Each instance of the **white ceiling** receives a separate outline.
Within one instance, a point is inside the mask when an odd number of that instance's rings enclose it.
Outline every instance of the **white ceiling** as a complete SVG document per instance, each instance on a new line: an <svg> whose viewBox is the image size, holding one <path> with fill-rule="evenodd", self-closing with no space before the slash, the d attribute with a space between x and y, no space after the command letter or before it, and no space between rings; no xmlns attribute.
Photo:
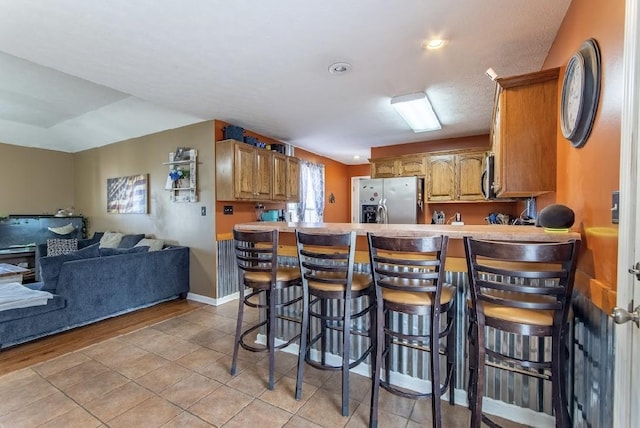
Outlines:
<svg viewBox="0 0 640 428"><path fill-rule="evenodd" d="M220 119L348 164L365 163L372 147L488 133L495 85L484 73L491 66L500 77L540 70L571 0L305 0L0 0L0 142L75 152L205 120ZM390 97L426 90L442 123L441 131L414 134L390 106ZM421 43L430 36L448 39L448 45L441 51L423 51ZM343 75L328 74L328 65L340 61L351 63L352 71Z"/></svg>

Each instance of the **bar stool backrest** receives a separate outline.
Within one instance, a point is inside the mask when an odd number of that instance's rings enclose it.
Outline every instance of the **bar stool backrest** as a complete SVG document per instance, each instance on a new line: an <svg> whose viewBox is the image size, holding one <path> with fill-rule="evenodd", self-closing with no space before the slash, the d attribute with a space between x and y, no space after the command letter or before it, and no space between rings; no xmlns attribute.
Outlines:
<svg viewBox="0 0 640 428"><path fill-rule="evenodd" d="M579 245L579 241L572 240L564 243L528 243L487 241L472 239L467 236L464 240L470 283L471 302L476 316L483 316L483 305L488 304L511 308L539 311L553 311L553 326L560 327L566 322L573 288Z"/></svg>
<svg viewBox="0 0 640 428"><path fill-rule="evenodd" d="M368 234L371 265L376 288L403 291L410 291L416 293L437 293L434 301L439 301L440 290L438 286L445 283L445 261L448 243L448 237L444 236L420 237L406 237L384 236Z"/></svg>
<svg viewBox="0 0 640 428"><path fill-rule="evenodd" d="M303 283L313 282L323 284L332 284L346 286L352 283L355 258L355 247L356 237L355 232L332 234L307 233L303 231L296 231L299 258Z"/></svg>
<svg viewBox="0 0 640 428"><path fill-rule="evenodd" d="M235 244L236 259L238 268L245 273L244 279L248 286L252 281L263 282L270 281L274 288L277 275L278 266L277 261L278 235L278 231L274 229L269 231L242 231L234 229L233 233Z"/></svg>

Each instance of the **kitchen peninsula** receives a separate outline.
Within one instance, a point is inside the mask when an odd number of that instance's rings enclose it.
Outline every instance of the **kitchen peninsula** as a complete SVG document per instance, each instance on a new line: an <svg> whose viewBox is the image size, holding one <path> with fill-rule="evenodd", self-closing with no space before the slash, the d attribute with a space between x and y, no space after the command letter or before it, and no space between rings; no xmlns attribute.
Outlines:
<svg viewBox="0 0 640 428"><path fill-rule="evenodd" d="M296 223L274 222L251 222L234 225L238 230L264 230L277 229L281 232L295 232L296 229L315 230L322 232L331 232L335 233L346 232L354 230L358 236L366 236L367 232L383 234L394 234L399 236L436 235L442 234L447 236L451 239L461 239L467 235L477 239L513 241L548 242L563 242L573 239L580 240L580 234L576 232L549 232L540 227L528 226L494 225L468 225L460 226L428 224L386 224L364 223Z"/></svg>
<svg viewBox="0 0 640 428"><path fill-rule="evenodd" d="M465 236L490 240L539 242L561 242L581 238L578 232L549 232L540 227L497 225L467 225L461 226L425 224L315 223L252 222L234 225L239 230L268 230L277 229L280 233L278 259L284 265L294 266L298 265L294 234L297 229L311 232L342 233L354 230L357 235L355 272L370 272L366 233L403 236L434 235L445 235L450 238L446 267L446 281L456 286L455 322L456 370L458 374L454 387L455 401L458 405L467 405L466 380L468 369L466 336L468 325L466 300L468 287L467 269L462 242ZM528 397L544 397L543 402L549 402L549 391L544 382L525 382L521 374L513 373L498 376L495 369L491 369L499 382L485 394L485 410L504 417L508 414L510 419L533 426L552 426L551 409ZM404 360L392 361L392 371L409 389L429 389L426 379L430 376L421 369L428 365L416 351L412 351L403 356ZM517 343L523 344L523 339L511 334L492 336L490 346L513 346ZM293 321L299 313L285 313L284 319L278 320L278 332L295 332L300 326ZM523 352L534 353L533 358L538 358L548 350L546 345L540 348L537 339L527 339ZM397 321L408 327L425 321L419 317ZM224 257L229 257L228 266L233 266L233 247L225 247ZM507 398L500 392L509 390L516 384L520 393ZM358 338L352 344L355 350L366 346L366 339ZM368 377L368 368L353 370ZM327 354L337 354L340 350L331 348ZM339 343L338 337L332 337L330 343Z"/></svg>

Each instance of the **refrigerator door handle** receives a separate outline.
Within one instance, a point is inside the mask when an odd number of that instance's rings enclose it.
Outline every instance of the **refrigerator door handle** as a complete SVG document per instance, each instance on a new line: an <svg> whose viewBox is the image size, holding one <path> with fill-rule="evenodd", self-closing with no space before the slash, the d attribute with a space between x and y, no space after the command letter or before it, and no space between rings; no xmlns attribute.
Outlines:
<svg viewBox="0 0 640 428"><path fill-rule="evenodd" d="M376 222L380 224L387 224L388 222L387 214L386 199L384 198L382 199L381 199L378 205L377 212Z"/></svg>

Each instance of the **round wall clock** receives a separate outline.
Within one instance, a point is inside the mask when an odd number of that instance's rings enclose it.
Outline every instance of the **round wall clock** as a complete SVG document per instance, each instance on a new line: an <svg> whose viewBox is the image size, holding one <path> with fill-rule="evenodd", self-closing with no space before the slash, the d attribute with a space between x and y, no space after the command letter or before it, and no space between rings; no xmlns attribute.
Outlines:
<svg viewBox="0 0 640 428"><path fill-rule="evenodd" d="M579 148L585 144L590 134L598 105L600 88L600 53L595 39L589 39L583 43L579 50L570 58L565 71L563 82L561 101L561 129L564 137L569 140L574 147Z"/></svg>

